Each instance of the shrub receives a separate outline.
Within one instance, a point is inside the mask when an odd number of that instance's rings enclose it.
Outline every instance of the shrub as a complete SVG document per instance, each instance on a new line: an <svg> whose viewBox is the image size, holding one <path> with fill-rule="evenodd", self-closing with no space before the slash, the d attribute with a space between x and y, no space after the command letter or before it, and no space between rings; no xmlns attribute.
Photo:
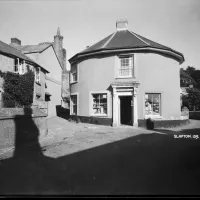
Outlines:
<svg viewBox="0 0 200 200"><path fill-rule="evenodd" d="M20 75L15 73L9 72L4 72L0 71L0 76L3 77L4 80L3 89L4 90L2 98L3 100L3 106L8 108L11 107L29 107L31 106L33 101L34 81L34 72L29 69L28 70L26 74Z"/></svg>

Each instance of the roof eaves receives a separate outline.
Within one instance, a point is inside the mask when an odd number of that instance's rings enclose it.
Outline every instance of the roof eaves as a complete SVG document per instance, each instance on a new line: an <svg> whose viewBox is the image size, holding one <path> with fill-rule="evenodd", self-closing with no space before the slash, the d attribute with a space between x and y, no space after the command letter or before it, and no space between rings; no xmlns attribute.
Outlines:
<svg viewBox="0 0 200 200"><path fill-rule="evenodd" d="M51 46L53 46L52 42L51 44L49 44L46 48L42 49L39 53L41 53L47 49Z"/></svg>
<svg viewBox="0 0 200 200"><path fill-rule="evenodd" d="M184 62L184 58L183 54L180 53L170 49L155 48L155 47L148 46L146 47L141 47L133 48L129 47L127 48L109 49L99 49L94 51L82 53L79 53L74 56L68 60L71 63L80 58L81 57L94 55L104 53L120 52L125 51L133 51L135 52L143 50L148 50L162 53L163 55L167 55L171 54L171 56L181 64Z"/></svg>
<svg viewBox="0 0 200 200"><path fill-rule="evenodd" d="M64 67L60 61L58 57L54 48L54 47L52 43L52 47L58 61L62 70L64 69Z"/></svg>

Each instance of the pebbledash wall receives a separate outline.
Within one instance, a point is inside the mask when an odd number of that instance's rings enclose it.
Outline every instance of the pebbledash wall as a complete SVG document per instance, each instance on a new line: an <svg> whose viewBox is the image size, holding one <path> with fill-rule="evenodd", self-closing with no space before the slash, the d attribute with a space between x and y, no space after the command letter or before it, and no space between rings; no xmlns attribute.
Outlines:
<svg viewBox="0 0 200 200"><path fill-rule="evenodd" d="M14 59L10 57L2 55L1 53L0 55L0 69L3 71L12 71L10 72L14 71Z"/></svg>
<svg viewBox="0 0 200 200"><path fill-rule="evenodd" d="M26 54L26 55L40 63L43 66L51 72L45 76L45 74L41 74L41 84L43 90L41 91L42 95L42 99L45 99L45 91L46 91L52 95L50 98L50 101L46 104L48 104L48 117L56 116L57 114L56 110L56 106L61 105L61 94L62 74L62 69L56 56L54 50L52 46L50 46L50 47L41 53L36 53ZM45 89L45 82L47 87Z"/></svg>
<svg viewBox="0 0 200 200"><path fill-rule="evenodd" d="M38 142L40 142L47 136L48 132L48 130L46 122L46 117L47 115L36 108L30 109L32 108L0 108L0 154L15 147L15 142L16 134L21 134L25 133L27 142L31 142L32 134L33 127L30 125L34 123L34 127L37 127L38 131Z"/></svg>
<svg viewBox="0 0 200 200"><path fill-rule="evenodd" d="M181 120L180 97L180 81L179 70L180 66L178 62L170 58L165 57L154 53L134 53L134 60L135 80L139 81L140 83L137 96L138 104L138 119L139 125L142 125L140 121L145 119L145 93L161 93L161 115L163 120ZM107 57L95 58L91 58L78 63L78 83L71 83L71 95L76 94L78 95L78 111L77 115L81 118L86 117L96 118L90 114L90 109L92 109L91 98L91 92L107 92L108 96L108 114L106 117L100 118L109 121L107 124L110 125L112 124L112 91L110 88L110 84L115 81L120 79L115 79L116 70L119 61L117 56L105 56ZM72 65L71 71L73 71L73 67L76 65ZM75 116L71 116L72 118L76 118Z"/></svg>

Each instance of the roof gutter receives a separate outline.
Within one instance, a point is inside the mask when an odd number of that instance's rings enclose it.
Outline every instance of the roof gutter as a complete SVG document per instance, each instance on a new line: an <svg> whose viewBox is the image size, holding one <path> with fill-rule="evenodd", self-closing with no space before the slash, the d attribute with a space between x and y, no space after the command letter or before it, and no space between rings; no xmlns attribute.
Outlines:
<svg viewBox="0 0 200 200"><path fill-rule="evenodd" d="M143 48L138 48L122 49L106 50L106 49L95 52L88 53L84 54L80 55L82 54L77 54L68 60L70 63L70 64L74 63L77 59L82 58L88 56L98 55L103 53L124 52L135 52L149 50L153 52L162 53L164 55L170 55L177 61L181 64L183 63L185 59L184 60L184 56L179 54L175 53L172 51L156 48L150 47L147 47Z"/></svg>

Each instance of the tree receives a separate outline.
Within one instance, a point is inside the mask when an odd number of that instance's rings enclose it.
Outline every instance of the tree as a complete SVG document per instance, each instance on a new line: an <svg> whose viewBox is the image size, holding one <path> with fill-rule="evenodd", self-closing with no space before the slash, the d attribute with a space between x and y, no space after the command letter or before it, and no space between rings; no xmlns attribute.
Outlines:
<svg viewBox="0 0 200 200"><path fill-rule="evenodd" d="M190 111L196 111L200 110L200 90L191 88L187 88L187 90L186 90L188 94L182 97L182 107L188 107Z"/></svg>
<svg viewBox="0 0 200 200"><path fill-rule="evenodd" d="M194 67L190 66L188 66L185 71L189 76L193 76L192 75L196 70Z"/></svg>

